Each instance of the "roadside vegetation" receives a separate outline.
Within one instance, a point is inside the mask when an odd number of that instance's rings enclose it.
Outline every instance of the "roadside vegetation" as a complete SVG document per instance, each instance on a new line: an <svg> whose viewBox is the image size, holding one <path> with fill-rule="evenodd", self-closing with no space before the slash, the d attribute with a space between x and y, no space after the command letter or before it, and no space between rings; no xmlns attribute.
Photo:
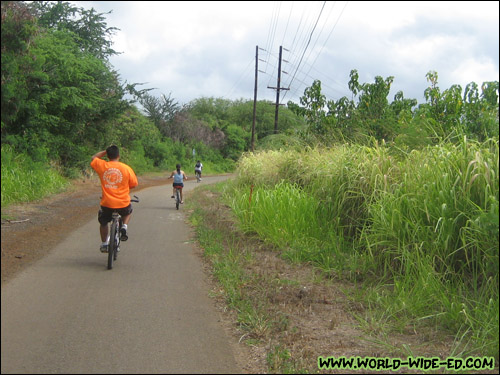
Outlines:
<svg viewBox="0 0 500 375"><path fill-rule="evenodd" d="M498 142L491 140L483 144L465 140L459 144L435 146L405 154L397 153L385 146L341 146L327 150L314 148L304 152L264 152L242 158L238 168L238 183L226 197L245 231L252 233L280 248L283 256L293 262L306 262L322 270L329 276L358 282L368 280L373 291L364 296L378 315L375 320L399 330L433 323L456 334L457 350L498 357L498 280L499 209L498 202Z"/></svg>
<svg viewBox="0 0 500 375"><path fill-rule="evenodd" d="M2 146L1 153L1 173L2 177L1 190L1 205L4 207L12 203L32 201L42 198L47 195L59 192L65 189L68 183L66 179L62 177L58 170L51 168L47 169L46 165L39 162L34 162L26 153L17 154L9 145Z"/></svg>

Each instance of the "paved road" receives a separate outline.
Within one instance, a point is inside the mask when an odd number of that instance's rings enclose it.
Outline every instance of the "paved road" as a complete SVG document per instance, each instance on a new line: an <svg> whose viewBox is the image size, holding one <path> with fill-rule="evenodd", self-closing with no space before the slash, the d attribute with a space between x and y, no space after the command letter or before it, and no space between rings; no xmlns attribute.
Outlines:
<svg viewBox="0 0 500 375"><path fill-rule="evenodd" d="M178 212L171 197L171 184L147 189L138 192L141 202L135 205L129 231L129 240L123 243L120 255L112 270L106 269L107 255L99 252L98 224L96 219L73 232L45 258L38 262L1 288L1 373L242 373L235 360L229 338L218 321L218 313L208 295L209 288L189 236L189 228L184 222L183 205ZM226 177L204 177L203 185ZM193 180L186 182L186 192L197 186Z"/></svg>

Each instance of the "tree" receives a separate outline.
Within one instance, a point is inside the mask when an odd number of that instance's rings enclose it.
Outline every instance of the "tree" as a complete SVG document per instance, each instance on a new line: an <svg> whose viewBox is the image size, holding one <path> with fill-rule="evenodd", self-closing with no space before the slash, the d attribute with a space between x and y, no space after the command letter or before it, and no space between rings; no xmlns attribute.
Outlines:
<svg viewBox="0 0 500 375"><path fill-rule="evenodd" d="M390 76L385 79L376 75L374 83L364 83L360 88L359 102L357 108L357 113L361 122L366 129L367 133L379 140L383 139L388 140L393 138L395 131L395 120L387 99L394 77Z"/></svg>
<svg viewBox="0 0 500 375"><path fill-rule="evenodd" d="M224 133L226 137L226 141L222 151L223 156L230 159L237 160L245 150L249 140L249 134L240 127L236 125L230 125L224 129Z"/></svg>
<svg viewBox="0 0 500 375"><path fill-rule="evenodd" d="M327 131L325 120L326 115L325 111L326 105L326 98L321 91L321 81L315 80L312 85L304 90L304 95L300 98L300 102L304 107L304 114L309 127L312 132L317 134L324 135Z"/></svg>
<svg viewBox="0 0 500 375"><path fill-rule="evenodd" d="M92 147L107 134L106 124L127 109L128 103L123 100L124 91L119 82L117 73L110 69L107 62L82 46L82 38L64 27L39 28L37 21L28 7L22 3L2 3L2 143L7 142L12 144L22 151L27 150L33 158L44 160L49 155L67 168L82 164L85 157L87 147Z"/></svg>
<svg viewBox="0 0 500 375"><path fill-rule="evenodd" d="M176 114L180 108L177 102L172 98L170 93L168 97L162 94L160 98L155 97L145 92L140 96L139 101L143 107L147 117L153 122L164 136L169 137L173 137L172 124Z"/></svg>
<svg viewBox="0 0 500 375"><path fill-rule="evenodd" d="M484 82L481 87L481 93L480 95L478 85L474 82L469 83L465 89L463 99L463 118L465 131L470 138L476 137L481 141L491 137L499 137L498 118L498 97L499 83L497 82Z"/></svg>
<svg viewBox="0 0 500 375"><path fill-rule="evenodd" d="M28 94L28 90L26 76L36 68L37 63L30 54L30 47L38 34L38 30L35 17L31 13L26 5L17 1L1 1L1 53L2 57L1 70L1 110L2 142L10 130L11 124L15 121L24 102Z"/></svg>
<svg viewBox="0 0 500 375"><path fill-rule="evenodd" d="M105 21L105 14L109 14L112 12L104 13L97 13L92 7L89 11L83 8L79 8L67 2L59 1L55 2L51 1L34 1L29 3L29 6L37 17L39 26L53 30L65 31L71 33L80 49L89 53L101 60L106 60L111 56L118 53L112 48L112 42L109 38L120 29L113 27L108 27Z"/></svg>
<svg viewBox="0 0 500 375"><path fill-rule="evenodd" d="M300 100L302 107L290 106L296 114L304 116L308 125L308 131L319 137L327 143L341 139L357 138L360 133L380 139L392 140L397 131L397 117L387 99L394 77L390 76L384 80L382 77L377 76L374 83L359 84L359 76L356 69L352 69L350 75L349 87L353 95L353 100L343 97L337 101L333 100L327 101L321 90L321 84L320 80L315 80L311 87L307 88ZM400 105L408 108L414 101L403 101L401 92L397 98L401 99ZM358 95L358 103L353 102Z"/></svg>
<svg viewBox="0 0 500 375"><path fill-rule="evenodd" d="M498 82L484 82L482 86L482 92L479 96L478 84L472 82L467 85L463 94L461 85L453 85L448 89L442 92L438 86L438 74L432 70L426 76L431 85L424 92L427 102L419 106L415 115L421 118L426 118L432 131L438 140L450 140L457 137L461 139L463 135L476 139L481 140L491 137L498 137Z"/></svg>
<svg viewBox="0 0 500 375"><path fill-rule="evenodd" d="M171 130L172 134L171 138L175 141L179 141L185 144L194 143L203 143L208 146L215 149L222 149L225 143L225 133L219 128L210 126L204 121L194 117L187 108L177 112L172 123Z"/></svg>

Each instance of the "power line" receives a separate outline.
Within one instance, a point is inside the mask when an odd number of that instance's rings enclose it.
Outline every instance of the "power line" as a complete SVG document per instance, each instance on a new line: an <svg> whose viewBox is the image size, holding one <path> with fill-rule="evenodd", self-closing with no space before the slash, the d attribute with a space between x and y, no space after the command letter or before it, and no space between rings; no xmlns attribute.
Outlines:
<svg viewBox="0 0 500 375"><path fill-rule="evenodd" d="M311 65L311 69L307 72L309 73L322 51L329 39L336 27L348 3L347 1L346 3L333 27L323 45L321 49L317 55L315 59ZM333 11L333 8L332 9Z"/></svg>
<svg viewBox="0 0 500 375"><path fill-rule="evenodd" d="M346 8L347 2L337 18L327 37L324 41L319 51L314 58L312 64L308 62L316 48L327 26L335 8L335 1L326 18L322 16L326 9L326 1L323 1L320 9L316 8L317 16L313 17L314 8L309 1L304 9L299 9L294 2L290 2L291 6L288 12L287 20L282 39L284 44L287 34L291 36L290 29L292 15L298 10L300 13L300 21L294 33L290 49L283 48L292 56L292 59L284 58L282 63L287 64L283 70L284 78L282 86L290 88L295 82L299 83L294 89L290 90L290 96L295 97L300 88L306 86L311 86L305 81L309 80L318 79L310 74L313 69L321 76L325 76L329 80L322 81L322 88L326 89L325 92L334 92L336 97L344 96L339 89L334 88L331 83L344 89L346 88L345 84L341 84L327 75L322 71L318 71L314 66L325 48ZM267 87L272 81L276 79L276 69L272 69L269 73L268 68L278 65L279 61L277 54L273 53L276 36L279 24L279 16L283 10L281 2L275 2L270 21L267 39L266 50L267 54L265 60L265 68L258 72L268 75ZM260 90L265 84L265 80L259 80L258 87ZM301 44L300 49L302 53L295 53L292 51L297 50L299 44ZM306 26L311 20L311 27L308 32ZM282 97L283 102L288 93L287 91ZM244 75L250 74L250 70L247 70ZM287 73L287 70L293 72L293 74ZM323 18L323 22L319 21Z"/></svg>
<svg viewBox="0 0 500 375"><path fill-rule="evenodd" d="M292 1L292 6L291 6L289 15L288 16L287 22L284 33L283 34L283 39L281 44L283 45L284 44L284 40L287 32L290 19L293 9L293 5L294 5Z"/></svg>
<svg viewBox="0 0 500 375"><path fill-rule="evenodd" d="M313 68L318 72L319 73L324 75L324 72L320 72L316 69L314 67L314 65L321 54L337 25L340 19L344 12L348 2L346 2L336 21L331 30L323 45L317 55L312 64L305 63L310 66L310 67L307 73L299 72L304 74L308 77L312 78L309 74ZM330 81L344 88L346 87L342 86L333 79L332 78L325 75ZM327 19L329 19L334 7L333 6ZM286 92L282 99L283 101L288 93L288 92ZM291 92L292 95L296 93L298 89L294 90L296 91ZM317 36L316 43L319 39L319 35ZM332 88L331 88L332 90L336 91L338 91ZM329 86L325 85L323 85L327 87ZM288 84L291 85L291 82ZM323 26L327 24L325 22L325 24ZM323 30L324 26L322 29Z"/></svg>
<svg viewBox="0 0 500 375"><path fill-rule="evenodd" d="M307 28L306 23L307 25L309 21L309 17L311 16L313 7L307 5L306 12L301 12L301 19L293 40L292 44L288 47L289 51L300 50L304 49L304 51L306 50L307 36L310 33L306 30ZM304 19L304 14L307 14L304 25L301 29L302 22ZM294 65L298 65L297 61L299 60L299 57L297 56L296 60L293 61ZM300 36L297 38L297 34ZM300 29L300 34L298 33Z"/></svg>
<svg viewBox="0 0 500 375"><path fill-rule="evenodd" d="M292 79L290 82L290 84L292 83L299 68L305 53L310 42L315 29L323 11L326 1L324 2L315 24L313 30L312 30L307 44L302 55L296 70Z"/></svg>
<svg viewBox="0 0 500 375"><path fill-rule="evenodd" d="M275 6L273 9L273 16L272 14L271 24L268 33L268 39L266 44L266 48L265 48L268 53L267 57L266 58L267 62L265 70L267 73L267 69L269 64L269 54L271 50L274 45L274 40L279 17L279 10L281 8L281 4L276 3L275 1ZM279 5L279 9L278 6Z"/></svg>
<svg viewBox="0 0 500 375"><path fill-rule="evenodd" d="M251 65L254 60L252 58L247 65L240 77L233 86L230 90L226 96L226 97L230 98L229 97L233 92L239 83L240 83L244 76L249 75L247 74L251 71L248 70L250 65Z"/></svg>

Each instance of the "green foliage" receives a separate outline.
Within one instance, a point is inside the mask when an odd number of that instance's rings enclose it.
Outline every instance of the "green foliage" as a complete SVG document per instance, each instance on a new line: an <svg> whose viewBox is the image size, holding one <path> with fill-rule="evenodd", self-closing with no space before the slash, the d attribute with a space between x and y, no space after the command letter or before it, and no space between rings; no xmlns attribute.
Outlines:
<svg viewBox="0 0 500 375"><path fill-rule="evenodd" d="M225 128L226 141L225 145L222 151L223 156L230 159L237 160L244 151L249 140L250 135L245 130L240 127L236 125L230 125Z"/></svg>
<svg viewBox="0 0 500 375"><path fill-rule="evenodd" d="M112 44L110 38L118 29L114 27L108 27L103 14L99 14L92 8L88 10L76 7L67 2L59 1L55 2L51 1L32 1L28 5L37 18L39 26L48 29L64 31L66 34L70 34L81 50L89 53L101 60L105 60L110 56L118 53L111 48Z"/></svg>
<svg viewBox="0 0 500 375"><path fill-rule="evenodd" d="M186 108L192 116L207 123L211 127L223 127L225 121L228 121L228 110L231 105L231 101L226 99L209 97L203 97L201 98L195 99L186 105Z"/></svg>
<svg viewBox="0 0 500 375"><path fill-rule="evenodd" d="M192 160L191 164L194 170L194 165L196 160L201 160L203 164L203 171L205 174L210 173L221 173L232 172L235 167L235 163L233 159L224 158L222 154L217 150L208 146L203 142L196 142L189 145L194 149L196 154Z"/></svg>
<svg viewBox="0 0 500 375"><path fill-rule="evenodd" d="M256 149L259 151L266 150L293 150L297 151L302 150L308 146L308 142L304 139L304 136L299 133L288 133L274 134L267 136L260 140Z"/></svg>
<svg viewBox="0 0 500 375"><path fill-rule="evenodd" d="M418 326L425 320L430 320L471 341L472 352L498 356L498 295L499 201L498 140L493 139L480 143L462 138L460 143L429 146L406 153L381 145L366 146L350 145L296 151L270 151L244 155L238 163L238 180L228 200L246 230L258 233L264 240L272 242L283 251L283 255L293 260L310 262L324 270L349 277L360 277L391 286L390 290L374 296L374 304L386 304L381 308L404 327L410 324Z"/></svg>
<svg viewBox="0 0 500 375"><path fill-rule="evenodd" d="M106 122L115 117L126 108L126 102L122 101L123 91L119 85L116 73L109 70L106 62L83 50L72 33L53 29L37 30L30 39L29 49L21 52L16 48L2 50L2 56L6 56L8 63L4 66L2 58L2 75L5 86L2 82L2 143L8 142L17 146L28 146L26 149L33 158L39 159L39 149L49 149L50 158L69 170L83 167L86 154L96 147L96 142L105 132L104 127ZM6 17L2 19L2 34L8 41L4 46L16 46L9 40L17 37L11 33L7 33L10 20L22 22L31 22L7 12Z"/></svg>
<svg viewBox="0 0 500 375"><path fill-rule="evenodd" d="M426 77L430 84L423 94L428 102L418 105L416 99L406 99L402 91L397 92L391 104L387 99L394 77L384 78L377 76L374 83L359 83L359 76L356 70L351 70L349 87L357 101L344 97L338 100L329 100L321 93L321 81L315 80L300 99L301 106L288 102L289 108L298 116L304 118L307 124L307 132L303 133L304 139L311 139L329 145L341 142L349 142L366 143L372 139L389 142L395 142L400 148L407 149L419 148L445 140L457 142L466 134L470 139L484 140L499 135L498 114L498 82L484 82L479 95L478 85L471 81L463 93L460 85L453 85L442 93L438 85L438 76L436 72L429 72Z"/></svg>
<svg viewBox="0 0 500 375"><path fill-rule="evenodd" d="M48 194L61 191L67 186L67 182L54 168L47 168L44 163L33 161L26 153L18 153L10 146L6 145L2 145L1 152L1 203L2 207L6 206L12 203L33 201L42 198Z"/></svg>
<svg viewBox="0 0 500 375"><path fill-rule="evenodd" d="M24 4L17 2L6 1L1 3L1 7L2 21L1 26L2 62L1 66L2 74L1 99L2 137L11 119L16 117L19 107L28 95L28 90L24 76L25 71L30 71L31 67L34 63L29 53L29 48L37 34L36 20L29 12L27 8Z"/></svg>
<svg viewBox="0 0 500 375"><path fill-rule="evenodd" d="M172 131L172 127L171 125L174 119L175 115L179 110L178 103L171 97L171 93L167 98L164 94L159 99L147 93L143 93L139 99L140 104L142 105L147 116L156 126L163 136L171 138L175 136Z"/></svg>
<svg viewBox="0 0 500 375"><path fill-rule="evenodd" d="M231 144L228 145L223 142L219 142L217 147L220 149L225 148L224 153L227 155L241 153L241 142L234 142L234 138L245 139L244 151L249 150L251 137L253 118L253 101L249 100L244 100L230 101L225 99L207 98L201 98L192 101L186 106L186 110L190 115L199 120L205 125L213 129L220 129L227 137L227 133L231 133L232 140L224 139ZM256 104L255 137L256 141L274 133L275 109L273 103L266 101L258 101ZM278 124L278 129L279 133L285 133L295 128L303 126L304 121L288 108L280 108ZM245 133L238 131L239 135L236 135L234 128L228 128L231 126L236 126L242 129Z"/></svg>
<svg viewBox="0 0 500 375"><path fill-rule="evenodd" d="M153 123L141 114L137 108L133 106L129 108L116 119L109 124L109 132L103 141L102 147L112 144L115 144L123 146L131 145L135 141L139 140L144 146L146 150L157 145L163 139L157 127L155 127Z"/></svg>
<svg viewBox="0 0 500 375"><path fill-rule="evenodd" d="M121 161L127 164L133 169L136 174L141 174L148 171L152 169L153 161L145 156L145 151L142 142L137 140L138 141L133 141L131 145L127 148L123 148Z"/></svg>
<svg viewBox="0 0 500 375"><path fill-rule="evenodd" d="M113 143L122 149L122 160L129 163L139 174L145 171L171 169L179 162L187 167L193 164L192 149L197 148L197 157L203 160L206 171L219 172L231 171L240 152L246 148L248 142L244 128L220 119L220 126L209 126L186 111L181 111L173 98L164 96L158 100L147 93L151 89L137 90L135 84L120 85L118 73L110 69L108 57L114 53L109 37L116 29L106 25L103 14L77 7L65 2L2 2L2 146L10 146L14 152L25 154L35 165L58 165L65 176L72 178L89 169L89 156ZM123 97L126 90L142 103L148 116L142 114ZM4 177L9 178L25 170L21 168ZM222 149L230 158L226 160L221 153ZM221 106L224 100L216 100L217 106ZM227 126L229 138L223 131Z"/></svg>
<svg viewBox="0 0 500 375"><path fill-rule="evenodd" d="M319 80L315 80L310 88L306 88L304 92L304 96L300 98L300 102L304 107L304 115L311 131L317 134L324 135L327 131L325 119L326 115L325 113L326 97L321 92L321 83Z"/></svg>

